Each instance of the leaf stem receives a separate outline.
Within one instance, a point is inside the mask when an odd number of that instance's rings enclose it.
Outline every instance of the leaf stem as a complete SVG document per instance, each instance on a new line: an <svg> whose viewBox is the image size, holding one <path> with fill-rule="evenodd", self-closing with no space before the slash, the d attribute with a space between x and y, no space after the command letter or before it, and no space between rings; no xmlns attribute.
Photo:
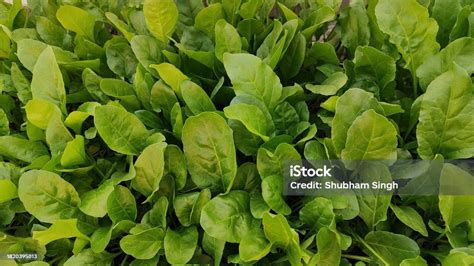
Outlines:
<svg viewBox="0 0 474 266"><path fill-rule="evenodd" d="M418 78L417 80L416 74L414 69L412 69L412 82L414 98L415 100L418 96Z"/></svg>
<svg viewBox="0 0 474 266"><path fill-rule="evenodd" d="M341 254L341 257L351 259L365 262L369 263L373 261L368 257L361 256L348 254Z"/></svg>

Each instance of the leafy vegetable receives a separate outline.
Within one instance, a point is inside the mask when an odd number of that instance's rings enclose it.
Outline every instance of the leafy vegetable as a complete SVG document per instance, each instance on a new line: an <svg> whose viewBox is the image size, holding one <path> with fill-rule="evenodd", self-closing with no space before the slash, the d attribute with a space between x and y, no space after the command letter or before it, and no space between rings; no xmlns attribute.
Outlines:
<svg viewBox="0 0 474 266"><path fill-rule="evenodd" d="M13 0L0 3L0 265L128 265L209 264L270 265L470 265L474 263L474 197L472 189L472 160L474 156L474 100L473 96L474 50L474 6L471 0L215 0L211 1L191 0L41 0L27 1ZM289 165L304 161L314 166L332 164L335 176L317 177L313 180L343 185L343 177L369 184L398 183L406 186L394 191L347 189L315 190L303 195L288 194ZM8 259L10 254L36 254L36 259Z"/></svg>

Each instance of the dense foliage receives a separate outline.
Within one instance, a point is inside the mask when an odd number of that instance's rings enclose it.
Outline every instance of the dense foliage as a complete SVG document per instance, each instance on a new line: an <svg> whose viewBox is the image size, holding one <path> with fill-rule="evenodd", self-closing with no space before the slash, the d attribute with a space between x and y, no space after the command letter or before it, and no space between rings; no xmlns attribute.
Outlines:
<svg viewBox="0 0 474 266"><path fill-rule="evenodd" d="M239 263L310 265L423 265L439 263L446 265L471 265L474 261L474 196L427 195L419 196L336 194L291 197L283 195L284 162L290 160L359 160L384 159L388 164L378 164L366 171L350 172L358 166L347 164L348 171L364 180L410 179L411 187L424 187L427 175L440 174L440 182L451 182L451 178L470 175L460 168L442 162L446 159L465 159L474 157L474 104L472 80L474 69L474 2L470 0L205 0L29 0L25 8L16 0L12 4L0 3L0 265L16 265L5 255L37 253L38 261L28 265L129 265ZM426 168L416 165L392 177L388 168L396 159L433 159Z"/></svg>

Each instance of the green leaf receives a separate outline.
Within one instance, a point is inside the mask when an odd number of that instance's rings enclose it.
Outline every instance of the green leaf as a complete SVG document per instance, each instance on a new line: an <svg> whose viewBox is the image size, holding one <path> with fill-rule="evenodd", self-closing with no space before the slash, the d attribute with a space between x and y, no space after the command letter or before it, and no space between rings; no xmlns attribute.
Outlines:
<svg viewBox="0 0 474 266"><path fill-rule="evenodd" d="M428 232L422 218L418 212L414 209L410 207L406 206L400 206L390 205L391 208L399 220L409 227L423 235L423 236L428 237Z"/></svg>
<svg viewBox="0 0 474 266"><path fill-rule="evenodd" d="M351 54L354 54L355 50L360 46L368 45L370 40L370 35L369 20L365 6L365 2L360 0L350 1L349 6L344 9L341 13L340 18L341 32L342 38L341 40L343 45L348 48Z"/></svg>
<svg viewBox="0 0 474 266"><path fill-rule="evenodd" d="M136 170L136 175L134 179L132 179L132 187L139 192L145 196L150 196L154 194L159 188L160 182L162 178L164 170L164 154L166 147L166 143L162 142L156 143L150 145L144 149L137 159L134 166Z"/></svg>
<svg viewBox="0 0 474 266"><path fill-rule="evenodd" d="M336 152L339 156L346 144L346 140L348 136L348 131L356 118L367 110L373 109L379 113L381 113L382 109L375 98L371 93L358 89L353 88L346 91L337 101L335 115L332 124L331 132L333 144Z"/></svg>
<svg viewBox="0 0 474 266"><path fill-rule="evenodd" d="M100 106L95 109L94 123L100 135L106 144L112 149L120 153L130 155L138 155L145 147L146 142L145 141L148 137L148 133L145 127L137 117L129 113L122 108L109 105L107 106Z"/></svg>
<svg viewBox="0 0 474 266"><path fill-rule="evenodd" d="M346 83L348 79L348 77L342 72L335 72L325 80L319 85L307 84L305 88L316 94L318 94L326 96L331 96L336 94Z"/></svg>
<svg viewBox="0 0 474 266"><path fill-rule="evenodd" d="M182 96L180 88L181 84L183 81L188 79L189 78L185 75L177 68L173 65L168 63L162 63L158 65L150 65L150 67L156 70L164 82L169 85L181 100Z"/></svg>
<svg viewBox="0 0 474 266"><path fill-rule="evenodd" d="M462 169L451 164L445 164L441 170L440 181L439 209L449 231L453 229L458 225L466 221L474 218L474 210L470 207L474 202L474 196L472 196L469 190L472 182L472 175ZM456 186L454 191L452 187L453 184Z"/></svg>
<svg viewBox="0 0 474 266"><path fill-rule="evenodd" d="M65 266L84 265L108 265L112 264L113 259L115 256L111 254L106 252L96 253L94 252L90 249L85 249L79 253L72 256L64 263Z"/></svg>
<svg viewBox="0 0 474 266"><path fill-rule="evenodd" d="M282 86L278 77L268 65L264 63L261 59L255 56L247 54L224 54L224 66L231 81L236 95L248 94L254 96L264 102L271 111L278 103L282 94Z"/></svg>
<svg viewBox="0 0 474 266"><path fill-rule="evenodd" d="M85 37L92 41L95 40L94 36L94 32L96 17L92 14L80 8L73 6L69 5L59 6L59 8L57 11L56 16L59 21L63 27L76 33L77 35Z"/></svg>
<svg viewBox="0 0 474 266"><path fill-rule="evenodd" d="M41 231L33 231L33 235L32 238L37 241L42 245L46 245L50 243L59 239L68 238L78 238L87 239L87 237L78 230L77 225L77 219L67 219L65 220L56 220L47 230Z"/></svg>
<svg viewBox="0 0 474 266"><path fill-rule="evenodd" d="M376 232L371 232L366 235L363 244L367 250L369 255L379 262L385 265L399 265L404 259L414 258L418 256L420 252L419 248L415 241L403 235L382 231L374 231Z"/></svg>
<svg viewBox="0 0 474 266"><path fill-rule="evenodd" d="M220 20L225 18L224 10L221 3L213 3L199 11L195 18L195 25L194 23L195 28L205 33L210 37L214 37L214 32L216 23Z"/></svg>
<svg viewBox="0 0 474 266"><path fill-rule="evenodd" d="M176 189L181 190L186 185L187 177L187 169L186 160L184 154L178 146L172 145L168 145L165 150L164 157L165 162L164 171L164 175L169 174L173 176L176 183Z"/></svg>
<svg viewBox="0 0 474 266"><path fill-rule="evenodd" d="M159 250L163 248L163 244L165 233L161 228L156 227L154 228L146 229L136 234L128 235L124 237L120 240L120 246L123 251L127 254L132 256L137 259L141 259L144 260L153 258L157 254Z"/></svg>
<svg viewBox="0 0 474 266"><path fill-rule="evenodd" d="M174 207L175 213L180 223L184 226L189 226L193 224L199 224L203 207L210 201L211 197L211 193L209 189L205 189L199 192L194 192L178 195L176 197L174 201Z"/></svg>
<svg viewBox="0 0 474 266"><path fill-rule="evenodd" d="M96 254L97 253L103 252L109 243L112 235L113 230L113 226L104 226L95 230L90 239L91 246L92 252L93 250Z"/></svg>
<svg viewBox="0 0 474 266"><path fill-rule="evenodd" d="M284 216L280 214L274 215L268 213L264 213L262 221L265 235L268 240L274 245L286 248L290 245L295 241L299 241L297 233L289 226L288 222Z"/></svg>
<svg viewBox="0 0 474 266"><path fill-rule="evenodd" d="M215 44L216 42L215 54L219 61L223 62L223 55L226 53L237 53L241 52L242 47L242 43L239 35L237 31L233 26L222 19L218 21L215 25Z"/></svg>
<svg viewBox="0 0 474 266"><path fill-rule="evenodd" d="M167 220L167 213L169 205L168 199L164 196L161 196L155 203L152 208L151 210L146 213L145 214L142 219L141 224L145 224L151 226L156 226L164 228L162 229L166 228Z"/></svg>
<svg viewBox="0 0 474 266"><path fill-rule="evenodd" d="M390 56L370 46L358 46L355 52L355 57L353 61L355 65L354 70L356 75L356 79L360 81L371 81L377 84L382 91L385 88L395 79L396 67L395 60Z"/></svg>
<svg viewBox="0 0 474 266"><path fill-rule="evenodd" d="M397 46L397 49L401 54L405 62L405 68L411 71L413 77L415 77L417 68L422 64L430 57L438 52L440 46L436 41L436 37L438 30L438 26L435 20L429 17L428 10L415 0L379 0L375 9L375 13L379 26L382 31L390 36L389 40L393 44Z"/></svg>
<svg viewBox="0 0 474 266"><path fill-rule="evenodd" d="M0 109L0 136L6 136L10 134L9 121L7 116L3 109Z"/></svg>
<svg viewBox="0 0 474 266"><path fill-rule="evenodd" d="M168 263L175 264L186 264L193 257L195 250L197 246L198 238L198 232L195 226L189 227L181 227L175 230L168 229L165 236L164 241L165 255Z"/></svg>
<svg viewBox="0 0 474 266"><path fill-rule="evenodd" d="M24 139L11 136L0 136L0 155L5 157L14 159L22 161L29 163L33 162L34 160L38 158L49 154L47 149L41 142L37 142L31 141Z"/></svg>
<svg viewBox="0 0 474 266"><path fill-rule="evenodd" d="M195 116L203 112L210 111L208 112L217 111L213 103L209 97L203 89L199 86L193 82L189 80L185 80L181 82L180 88L183 99L190 110Z"/></svg>
<svg viewBox="0 0 474 266"><path fill-rule="evenodd" d="M85 151L84 140L84 136L76 135L75 139L67 143L63 154L60 161L61 165L65 168L71 168L87 164L89 161Z"/></svg>
<svg viewBox="0 0 474 266"><path fill-rule="evenodd" d="M26 210L42 222L51 223L61 219L65 219L76 218L78 215L78 209L77 207L80 203L80 199L76 190L72 185L54 173L42 170L32 170L23 174L19 180L18 191L18 195Z"/></svg>
<svg viewBox="0 0 474 266"><path fill-rule="evenodd" d="M27 102L25 106L26 114L28 121L38 128L43 129L47 129L49 123L52 119L56 118L61 117L61 110L55 105L51 102L46 100L39 99L35 99Z"/></svg>
<svg viewBox="0 0 474 266"><path fill-rule="evenodd" d="M285 201L283 194L284 190L283 183L283 177L279 175L271 175L265 177L262 181L262 196L267 205L273 210L281 214L287 215L291 213L291 209Z"/></svg>
<svg viewBox="0 0 474 266"><path fill-rule="evenodd" d="M249 208L249 196L247 192L239 191L232 191L227 194L218 196L214 198L205 205L202 211L200 222L202 227L206 233L215 238L232 243L238 243L251 231L252 227L256 220L251 216Z"/></svg>
<svg viewBox="0 0 474 266"><path fill-rule="evenodd" d="M250 234L243 238L239 245L239 255L242 260L248 262L258 261L267 255L271 250L272 245L267 239L264 234L262 229L258 229L260 230L255 230Z"/></svg>
<svg viewBox="0 0 474 266"><path fill-rule="evenodd" d="M420 256L417 256L417 257L409 259L406 259L401 262L400 266L426 266L428 265L426 261Z"/></svg>
<svg viewBox="0 0 474 266"><path fill-rule="evenodd" d="M290 227L285 217L281 214L273 215L269 213L264 213L262 221L265 235L268 240L273 246L282 247L287 250L288 255L288 259L291 265L301 265L301 252L299 244L299 237L296 231Z"/></svg>
<svg viewBox="0 0 474 266"><path fill-rule="evenodd" d="M147 26L151 33L159 40L165 43L168 43L168 38L172 37L174 31L177 23L179 14L178 9L174 1L170 0L144 0L143 11L144 15Z"/></svg>
<svg viewBox="0 0 474 266"><path fill-rule="evenodd" d="M380 190L374 190L364 191L355 190L360 211L359 215L370 230L373 230L376 225L387 219L387 211L390 205L391 198L391 194ZM372 182L388 183L392 181L389 170L386 166L379 163L364 166L360 173L360 181L366 183L372 184Z"/></svg>
<svg viewBox="0 0 474 266"><path fill-rule="evenodd" d="M454 63L465 69L470 76L474 71L474 38L461 38L456 40L455 40L448 45L437 54L427 59L417 70L417 76L423 89L426 89L430 83L442 74L451 69Z"/></svg>
<svg viewBox="0 0 474 266"><path fill-rule="evenodd" d="M237 169L236 156L235 147L233 141L232 131L221 116L214 113L206 112L187 119L183 128L182 137L184 153L187 161L188 167L192 180L198 187L203 188L209 187L212 191L227 191L232 185Z"/></svg>
<svg viewBox="0 0 474 266"><path fill-rule="evenodd" d="M422 100L419 118L419 123L417 127L418 155L424 159L431 159L437 154L442 154L446 159L469 158L474 156L474 136L472 133L474 129L474 120L471 118L474 111L474 101L472 89L472 83L470 78L466 71L455 65L453 69L441 75L430 84Z"/></svg>
<svg viewBox="0 0 474 266"><path fill-rule="evenodd" d="M18 193L16 185L10 180L8 179L0 179L0 189L2 192L2 194L0 194L0 203L8 202L9 201L13 199L18 198Z"/></svg>
<svg viewBox="0 0 474 266"><path fill-rule="evenodd" d="M383 116L378 114L373 110L368 110L354 120L347 132L347 139L345 148L341 151L341 157L343 160L347 160L346 167L354 169L356 164L355 160L385 160L388 164L392 164L397 158L397 131L391 122Z"/></svg>
<svg viewBox="0 0 474 266"><path fill-rule="evenodd" d="M225 246L226 241L224 240L220 240L211 236L205 232L204 233L202 241L202 246L206 253L210 255L210 256L214 258L214 264L216 265L220 265L220 264Z"/></svg>
<svg viewBox="0 0 474 266"><path fill-rule="evenodd" d="M97 188L88 191L81 196L81 203L79 207L81 211L90 216L97 217L104 217L107 212L107 200L109 196L114 190L114 185L112 180L106 181Z"/></svg>
<svg viewBox="0 0 474 266"><path fill-rule="evenodd" d="M56 105L65 113L66 111L66 94L62 75L52 49L49 45L39 56L37 61L33 70L33 77L31 83L31 90L33 99L42 99L50 102Z"/></svg>
<svg viewBox="0 0 474 266"><path fill-rule="evenodd" d="M125 187L119 185L115 187L114 191L111 193L107 200L107 209L108 215L113 222L116 223L123 220L127 220L134 221L137 215L137 211L136 202L134 197L130 190Z"/></svg>
<svg viewBox="0 0 474 266"><path fill-rule="evenodd" d="M331 200L322 197L318 197L313 200L305 204L303 208L299 212L299 219L305 224L309 226L314 232L318 232L321 228L326 227L330 228L335 229L335 215L333 211L333 206Z"/></svg>
<svg viewBox="0 0 474 266"><path fill-rule="evenodd" d="M456 18L462 8L461 2L456 0L438 0L434 2L432 8L432 17L438 22L439 28L437 39L441 46L446 46L449 42L449 36L456 22Z"/></svg>
<svg viewBox="0 0 474 266"><path fill-rule="evenodd" d="M339 265L341 257L341 251L340 242L337 234L325 226L318 231L317 236L317 243L318 253L313 257L311 261L315 260L316 265Z"/></svg>
<svg viewBox="0 0 474 266"><path fill-rule="evenodd" d="M266 118L262 111L256 106L243 103L236 103L224 108L224 113L227 118L237 120L241 122L245 127L248 131L262 138L265 142L269 140L269 137L272 132L269 132L270 128L266 122Z"/></svg>

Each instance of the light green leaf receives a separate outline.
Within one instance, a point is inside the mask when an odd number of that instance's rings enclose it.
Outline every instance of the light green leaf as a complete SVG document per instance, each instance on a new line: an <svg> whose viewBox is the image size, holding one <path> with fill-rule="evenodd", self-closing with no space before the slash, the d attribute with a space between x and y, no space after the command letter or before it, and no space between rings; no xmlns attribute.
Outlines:
<svg viewBox="0 0 474 266"><path fill-rule="evenodd" d="M112 181L106 181L97 188L88 191L81 196L81 203L79 207L81 211L90 216L97 217L104 217L107 212L107 200L109 196L114 190L114 185Z"/></svg>
<svg viewBox="0 0 474 266"><path fill-rule="evenodd" d="M422 64L430 57L438 52L440 46L436 41L436 37L438 30L438 26L435 20L429 17L428 10L415 0L379 0L375 9L375 13L379 26L382 31L390 36L389 40L392 44L396 45L398 50L402 55L405 62L405 68L411 71L413 77L415 77L417 68Z"/></svg>
<svg viewBox="0 0 474 266"><path fill-rule="evenodd" d="M418 155L424 159L431 159L437 154L441 154L448 159L469 158L474 156L474 122L472 118L474 111L474 102L471 79L465 70L455 65L453 69L441 75L430 84L422 99L419 117L419 123L417 127Z"/></svg>
<svg viewBox="0 0 474 266"><path fill-rule="evenodd" d="M66 94L62 75L52 49L49 45L39 56L37 61L33 70L33 77L31 83L31 90L33 99L42 99L51 102L60 108L63 113L66 113Z"/></svg>
<svg viewBox="0 0 474 266"><path fill-rule="evenodd" d="M175 213L180 223L184 226L189 226L193 224L199 224L201 216L201 212L204 206L210 201L211 197L211 193L209 189L205 189L198 192L192 192L184 194L177 195L174 202L174 207Z"/></svg>
<svg viewBox="0 0 474 266"><path fill-rule="evenodd" d="M417 70L417 76L423 89L426 89L431 82L439 76L452 68L453 63L455 63L466 70L470 76L474 71L474 38L466 38L468 37L455 40L452 42L437 54L427 59Z"/></svg>
<svg viewBox="0 0 474 266"><path fill-rule="evenodd" d="M371 93L359 89L353 88L345 92L337 101L336 106L336 110L332 125L331 132L333 144L336 152L339 156L346 144L346 140L348 135L348 131L356 118L369 109L373 109L379 113L383 113L382 109L375 98Z"/></svg>
<svg viewBox="0 0 474 266"><path fill-rule="evenodd" d="M363 242L363 246L367 249L368 254L379 262L385 265L399 265L403 260L417 257L420 253L419 247L415 241L403 235L382 231L374 231L367 234Z"/></svg>
<svg viewBox="0 0 474 266"><path fill-rule="evenodd" d="M449 42L449 36L456 22L456 18L462 8L462 3L457 0L437 0L433 2L432 11L432 16L438 23L439 27L439 31L437 35L437 39L441 46L446 46Z"/></svg>
<svg viewBox="0 0 474 266"><path fill-rule="evenodd" d="M77 207L80 203L80 199L77 192L73 186L56 174L42 170L32 170L23 174L19 180L18 191L19 197L26 210L42 222L51 223L61 219L66 219L78 217L78 209Z"/></svg>
<svg viewBox="0 0 474 266"><path fill-rule="evenodd" d="M200 222L202 227L206 233L215 238L232 243L238 243L251 231L252 227L256 220L251 216L249 208L249 196L247 192L239 191L232 191L227 194L220 195L214 198L205 205L202 211Z"/></svg>
<svg viewBox="0 0 474 266"><path fill-rule="evenodd" d="M388 86L395 78L396 67L395 60L390 56L380 51L373 47L369 46L358 46L355 52L355 57L353 61L355 65L354 70L357 80L362 81L370 81L378 84L379 88L382 90Z"/></svg>
<svg viewBox="0 0 474 266"><path fill-rule="evenodd" d="M195 23L194 25L196 29L200 30L205 33L210 37L213 37L216 23L221 19L225 19L225 15L224 10L221 3L213 3L202 9L198 13L195 18Z"/></svg>
<svg viewBox="0 0 474 266"><path fill-rule="evenodd" d="M32 238L37 241L42 245L46 245L49 243L59 239L70 238L77 238L88 239L88 237L79 231L77 227L77 219L68 219L64 220L58 220L53 223L47 230L41 231L33 231L33 235Z"/></svg>
<svg viewBox="0 0 474 266"><path fill-rule="evenodd" d="M269 66L264 63L261 59L255 56L247 54L224 54L224 66L231 81L236 95L247 94L254 96L263 101L271 111L278 103L282 94L282 86L278 77Z"/></svg>
<svg viewBox="0 0 474 266"><path fill-rule="evenodd" d="M318 231L317 236L317 243L318 253L312 258L311 262L315 261L316 265L339 265L341 257L341 252L340 241L337 234L328 228L324 227Z"/></svg>
<svg viewBox="0 0 474 266"><path fill-rule="evenodd" d="M223 62L223 57L224 53L239 53L242 48L242 43L239 35L237 31L233 26L222 19L218 21L215 25L215 44L216 42L215 54L219 61Z"/></svg>
<svg viewBox="0 0 474 266"><path fill-rule="evenodd" d="M261 110L256 106L248 104L242 103L236 103L224 108L224 113L227 118L237 120L241 122L246 128L250 132L262 138L265 142L269 140L272 132L269 132L270 127L267 124L267 120L265 116Z"/></svg>
<svg viewBox="0 0 474 266"><path fill-rule="evenodd" d="M187 177L187 169L186 160L184 154L178 146L174 145L168 145L165 150L164 156L165 164L164 171L164 175L171 174L174 178L176 185L176 190L181 190L186 185Z"/></svg>
<svg viewBox="0 0 474 266"><path fill-rule="evenodd" d="M417 257L409 259L406 259L401 262L400 266L426 266L428 265L426 261L421 256L417 256Z"/></svg>
<svg viewBox="0 0 474 266"><path fill-rule="evenodd" d="M354 169L356 166L356 160L385 160L387 164L392 164L397 158L397 131L391 122L383 116L378 114L373 110L369 110L364 112L361 116L357 117L347 132L347 139L345 148L341 151L341 157L345 162L346 167Z"/></svg>
<svg viewBox="0 0 474 266"><path fill-rule="evenodd" d="M87 265L111 265L114 257L116 256L106 252L96 253L94 252L90 249L86 249L77 254L76 254L70 257L64 264L64 266Z"/></svg>
<svg viewBox="0 0 474 266"><path fill-rule="evenodd" d="M220 240L211 236L205 232L204 233L202 241L202 246L205 252L214 258L214 264L216 265L220 265L220 264L225 246L226 242L225 240Z"/></svg>
<svg viewBox="0 0 474 266"><path fill-rule="evenodd" d="M112 235L113 230L113 226L104 226L95 230L90 239L91 247L92 250L96 253L98 253L103 252L109 243Z"/></svg>
<svg viewBox="0 0 474 266"><path fill-rule="evenodd" d="M68 5L64 5L59 7L57 11L56 16L59 21L63 27L74 32L78 35L86 37L93 42L95 40L94 35L94 30L96 19L94 15L80 8L74 6Z"/></svg>
<svg viewBox="0 0 474 266"><path fill-rule="evenodd" d="M0 155L5 157L15 159L29 163L42 156L49 155L47 148L40 142L36 142L11 136L0 136Z"/></svg>
<svg viewBox="0 0 474 266"><path fill-rule="evenodd" d="M180 91L181 84L183 81L188 79L189 78L185 75L177 68L173 65L168 63L162 63L158 65L150 65L150 67L156 70L164 82L170 86L179 98L182 98L181 89Z"/></svg>
<svg viewBox="0 0 474 266"><path fill-rule="evenodd" d="M159 40L165 43L169 42L168 38L172 37L174 31L177 23L179 14L178 9L174 1L170 0L144 0L143 10L147 26L151 33Z"/></svg>
<svg viewBox="0 0 474 266"><path fill-rule="evenodd" d="M141 259L144 260L153 258L157 254L159 250L163 248L163 244L165 233L163 229L156 227L155 228L147 229L140 232L136 234L128 235L124 237L120 240L120 246L123 251L127 254L132 256L137 259Z"/></svg>
<svg viewBox="0 0 474 266"><path fill-rule="evenodd" d="M197 115L203 112L210 111L217 111L213 103L209 97L203 89L199 86L193 82L189 80L185 80L181 82L180 88L183 99L187 106L194 115Z"/></svg>
<svg viewBox="0 0 474 266"><path fill-rule="evenodd" d="M189 171L193 181L198 187L203 188L209 187L213 191L218 191L225 192L231 187L237 170L236 154L233 140L232 131L221 116L216 113L205 112L187 119L183 128L182 137L184 153L187 161Z"/></svg>
<svg viewBox="0 0 474 266"><path fill-rule="evenodd" d="M2 109L0 109L0 136L6 136L10 134L9 121L7 116L4 110Z"/></svg>
<svg viewBox="0 0 474 266"><path fill-rule="evenodd" d="M331 96L336 94L346 83L348 79L348 77L342 72L336 72L330 76L324 81L319 85L308 84L306 85L306 89L316 94L318 94L326 96Z"/></svg>
<svg viewBox="0 0 474 266"><path fill-rule="evenodd" d="M2 191L2 193L0 195L0 203L3 203L9 201L13 199L18 198L18 193L17 188L13 182L11 180L7 179L0 179L0 191Z"/></svg>
<svg viewBox="0 0 474 266"><path fill-rule="evenodd" d="M152 144L145 148L136 161L134 166L136 170L136 175L134 179L132 179L132 187L139 192L145 196L150 196L154 194L159 188L160 182L162 178L164 169L164 155L165 149L167 145L163 142Z"/></svg>
<svg viewBox="0 0 474 266"><path fill-rule="evenodd" d="M407 206L400 206L390 205L391 208L399 220L409 227L423 235L423 236L428 237L428 232L422 218L418 212L412 208Z"/></svg>
<svg viewBox="0 0 474 266"><path fill-rule="evenodd" d="M377 224L387 219L387 212L390 205L391 198L391 194L383 191L374 189L374 190L365 191L354 190L357 196L360 211L359 215L371 231ZM392 181L390 173L387 167L384 165L377 163L378 164L367 165L361 170L360 177L361 182L372 184L372 182L376 182L387 183Z"/></svg>
<svg viewBox="0 0 474 266"><path fill-rule="evenodd" d="M123 220L127 220L134 221L137 215L137 211L136 202L134 197L130 190L125 187L119 185L115 187L114 191L111 193L107 200L107 209L108 215L113 222L116 223Z"/></svg>
<svg viewBox="0 0 474 266"><path fill-rule="evenodd" d="M94 123L100 135L107 145L113 150L120 153L130 155L134 155L138 154L142 151L146 144L145 140L148 138L148 134L147 130L140 120L135 116L122 108L110 105L106 106L100 106L95 109Z"/></svg>
<svg viewBox="0 0 474 266"><path fill-rule="evenodd" d="M299 217L302 222L309 226L314 232L318 232L321 228L326 227L330 228L335 229L335 215L333 211L333 206L331 200L322 197L318 197L313 200L305 204L303 208L299 212Z"/></svg>
<svg viewBox="0 0 474 266"><path fill-rule="evenodd" d="M197 246L198 238L198 232L195 226L189 227L181 227L175 230L168 229L165 236L164 241L165 255L168 263L175 264L186 264L193 257L195 250Z"/></svg>
<svg viewBox="0 0 474 266"><path fill-rule="evenodd" d="M257 261L261 259L267 255L271 250L272 245L267 239L264 234L262 229L258 229L260 230L255 230L250 234L243 238L239 245L239 255L242 260L248 262L252 262Z"/></svg>
<svg viewBox="0 0 474 266"><path fill-rule="evenodd" d="M453 229L458 225L466 221L474 218L474 210L471 205L474 204L474 197L471 192L472 182L473 176L464 170L451 164L445 164L441 171L440 182L439 209L449 231Z"/></svg>
<svg viewBox="0 0 474 266"><path fill-rule="evenodd" d="M343 9L340 16L341 34L342 38L341 39L343 45L348 48L351 54L354 54L356 48L369 44L371 32L369 26L369 20L365 6L365 1L358 0L350 1L349 6Z"/></svg>
<svg viewBox="0 0 474 266"><path fill-rule="evenodd" d="M75 139L70 141L67 143L63 154L60 161L61 165L65 168L70 168L80 166L88 163L89 161L85 151L84 140L84 136L76 135Z"/></svg>

